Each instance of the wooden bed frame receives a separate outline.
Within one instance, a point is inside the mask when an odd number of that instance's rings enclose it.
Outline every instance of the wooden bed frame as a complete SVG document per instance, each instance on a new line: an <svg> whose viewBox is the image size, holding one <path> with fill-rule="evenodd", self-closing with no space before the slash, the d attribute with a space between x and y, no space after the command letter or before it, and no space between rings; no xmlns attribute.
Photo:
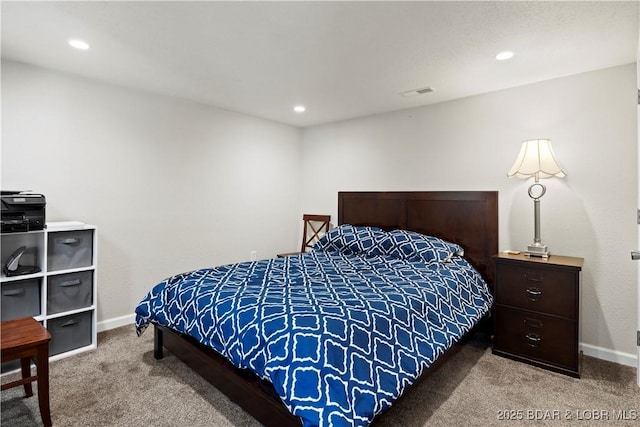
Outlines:
<svg viewBox="0 0 640 427"><path fill-rule="evenodd" d="M448 192L338 192L338 224L366 225L377 226L386 230L401 228L439 237L457 243L465 249L465 256L492 286L494 275L492 257L498 251L498 193L494 191L456 191ZM270 383L259 378L251 372L236 368L217 352L200 344L192 338L168 328L154 324L154 355L157 360L163 358L163 346L206 379L265 426L301 426L300 419L291 414L274 391ZM434 366L427 370L423 376L433 371Z"/></svg>

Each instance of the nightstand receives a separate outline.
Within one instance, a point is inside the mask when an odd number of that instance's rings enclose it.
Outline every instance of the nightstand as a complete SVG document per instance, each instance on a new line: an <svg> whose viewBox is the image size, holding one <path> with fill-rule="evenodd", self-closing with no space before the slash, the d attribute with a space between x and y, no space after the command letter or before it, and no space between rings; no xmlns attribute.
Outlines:
<svg viewBox="0 0 640 427"><path fill-rule="evenodd" d="M494 320L494 336L493 353L574 377L580 378L579 341L579 315L580 275L583 263L583 258L553 255L546 259L523 255L501 254L495 255Z"/></svg>

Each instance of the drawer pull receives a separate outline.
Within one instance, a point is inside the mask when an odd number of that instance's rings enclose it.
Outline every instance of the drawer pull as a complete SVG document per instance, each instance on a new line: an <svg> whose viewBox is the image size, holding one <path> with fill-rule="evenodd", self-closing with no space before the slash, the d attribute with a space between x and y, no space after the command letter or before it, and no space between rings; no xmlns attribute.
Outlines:
<svg viewBox="0 0 640 427"><path fill-rule="evenodd" d="M529 346L532 347L536 348L540 346L541 339L538 335L534 334L526 334L526 336L525 337Z"/></svg>
<svg viewBox="0 0 640 427"><path fill-rule="evenodd" d="M544 277L540 275L536 274L529 273L525 273L524 278L526 279L524 280L535 282L542 282L544 279Z"/></svg>
<svg viewBox="0 0 640 427"><path fill-rule="evenodd" d="M56 244L72 245L78 244L80 240L79 238L59 238L55 239L55 241Z"/></svg>
<svg viewBox="0 0 640 427"><path fill-rule="evenodd" d="M539 320L535 319L527 318L524 320L524 324L530 327L535 328L542 328L543 326L543 322Z"/></svg>
<svg viewBox="0 0 640 427"><path fill-rule="evenodd" d="M77 279L73 280L67 281L64 282L61 282L59 286L62 287L68 287L81 285L81 280Z"/></svg>
<svg viewBox="0 0 640 427"><path fill-rule="evenodd" d="M542 291L538 288L534 287L530 287L526 289L526 290L529 300L533 301L537 301L542 295Z"/></svg>
<svg viewBox="0 0 640 427"><path fill-rule="evenodd" d="M3 296L16 296L25 294L25 292L24 288L19 288L21 289L17 289L4 291L2 293Z"/></svg>

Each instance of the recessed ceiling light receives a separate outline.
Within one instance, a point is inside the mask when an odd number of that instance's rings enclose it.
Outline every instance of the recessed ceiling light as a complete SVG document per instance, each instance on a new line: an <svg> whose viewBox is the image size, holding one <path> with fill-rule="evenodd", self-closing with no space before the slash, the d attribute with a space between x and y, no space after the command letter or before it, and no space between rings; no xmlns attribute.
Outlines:
<svg viewBox="0 0 640 427"><path fill-rule="evenodd" d="M496 55L496 59L500 61L506 60L512 58L514 55L515 54L511 51L505 51L501 52Z"/></svg>
<svg viewBox="0 0 640 427"><path fill-rule="evenodd" d="M305 111L306 109L305 107L301 105L298 105L293 108L296 113L301 113Z"/></svg>
<svg viewBox="0 0 640 427"><path fill-rule="evenodd" d="M68 39L68 44L73 47L80 50L88 50L90 46L89 45L89 44L81 40L75 39L70 39L69 41Z"/></svg>

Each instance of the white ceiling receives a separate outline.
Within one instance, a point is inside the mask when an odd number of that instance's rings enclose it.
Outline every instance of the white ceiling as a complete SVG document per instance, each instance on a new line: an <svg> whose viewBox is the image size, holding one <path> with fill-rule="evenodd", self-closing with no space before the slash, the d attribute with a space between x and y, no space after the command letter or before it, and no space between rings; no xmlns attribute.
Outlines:
<svg viewBox="0 0 640 427"><path fill-rule="evenodd" d="M508 1L466 2L345 2L92 2L2 2L2 57L120 85L184 98L251 115L302 127L430 104L592 70L635 62L638 49L638 2L512 2ZM87 52L75 51L65 43L70 38L82 38L92 46ZM405 98L398 93L427 86L435 88L433 93ZM514 50L515 56L509 61L497 62L494 55L503 50ZM292 111L295 104L305 104L308 110L301 115Z"/></svg>

